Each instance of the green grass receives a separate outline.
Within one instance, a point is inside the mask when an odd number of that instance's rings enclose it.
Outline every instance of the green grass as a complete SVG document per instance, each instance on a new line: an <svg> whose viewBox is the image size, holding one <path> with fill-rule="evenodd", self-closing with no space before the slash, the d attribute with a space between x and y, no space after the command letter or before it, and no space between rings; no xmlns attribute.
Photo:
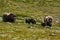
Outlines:
<svg viewBox="0 0 60 40"><path fill-rule="evenodd" d="M29 25L24 23L17 24L17 23L12 23L12 24L11 23L0 23L0 40L38 40L39 39L39 40L60 40L60 37L59 36L60 36L60 33L59 30L55 31L55 29L54 29L55 27L53 27L53 29L42 28L40 25L39 28L36 26L35 28L33 25ZM32 26L32 28L28 28L30 26L31 27ZM55 34L55 35L52 35L52 34ZM3 24L4 24L4 25ZM52 36L51 35L52 35Z"/></svg>
<svg viewBox="0 0 60 40"><path fill-rule="evenodd" d="M49 0L51 1L45 0L40 0L42 1L38 0L0 0L0 40L60 40L60 19L59 21L60 17L60 0ZM1 16L4 15L2 14L6 12L11 12L17 15L17 18L15 19L17 19L15 23L6 23L1 21ZM53 24L52 29L48 28L43 28L40 24L42 20L43 22L43 18L46 16L44 15L49 15L53 16ZM37 24L34 25L30 24L26 24L25 21L26 18L32 18L36 19L37 23ZM32 27L33 28L28 28L28 27ZM57 20L58 22L59 23L56 22ZM54 35L53 36L53 34L54 34Z"/></svg>

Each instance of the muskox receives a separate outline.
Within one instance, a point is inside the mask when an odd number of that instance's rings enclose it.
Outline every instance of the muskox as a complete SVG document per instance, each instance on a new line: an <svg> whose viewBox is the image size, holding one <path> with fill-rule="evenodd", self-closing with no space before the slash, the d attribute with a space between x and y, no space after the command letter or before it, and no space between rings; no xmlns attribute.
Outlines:
<svg viewBox="0 0 60 40"><path fill-rule="evenodd" d="M54 19L50 16L47 16L44 18L44 22L41 23L42 26L47 26L51 27L52 25L52 19Z"/></svg>
<svg viewBox="0 0 60 40"><path fill-rule="evenodd" d="M26 23L31 24L36 24L36 20L31 18L29 18L25 20Z"/></svg>
<svg viewBox="0 0 60 40"><path fill-rule="evenodd" d="M3 18L3 22L15 22L15 17L17 16L12 13L7 13L2 15L4 16L1 18Z"/></svg>

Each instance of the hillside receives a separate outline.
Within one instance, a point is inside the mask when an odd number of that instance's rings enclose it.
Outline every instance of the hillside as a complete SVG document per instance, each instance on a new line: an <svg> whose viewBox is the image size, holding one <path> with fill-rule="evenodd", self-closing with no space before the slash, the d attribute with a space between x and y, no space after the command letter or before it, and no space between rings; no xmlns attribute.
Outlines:
<svg viewBox="0 0 60 40"><path fill-rule="evenodd" d="M0 5L0 11L1 13L8 12L12 12L17 14L18 15L24 14L22 15L26 16L24 15L28 16L26 15L31 15L32 13L32 17L34 14L36 17L36 14L40 16L42 14L51 14L55 15L53 14L59 15L60 15L59 13L60 7L60 0L1 0L0 3L1 7ZM56 14L56 13L57 13L58 14Z"/></svg>
<svg viewBox="0 0 60 40"><path fill-rule="evenodd" d="M0 40L60 40L60 0L0 0ZM15 18L17 18L15 23L11 23L7 22L8 23L2 22L1 18L3 14L3 13L7 12L11 12L17 15L17 17ZM41 26L41 21L43 21L43 18L46 16L44 15L49 15L53 16L53 24L51 30L50 28L46 28ZM38 24L33 24L35 25L31 24L26 24L25 21L26 18L32 18L36 19L37 23ZM32 28L29 28L30 27Z"/></svg>

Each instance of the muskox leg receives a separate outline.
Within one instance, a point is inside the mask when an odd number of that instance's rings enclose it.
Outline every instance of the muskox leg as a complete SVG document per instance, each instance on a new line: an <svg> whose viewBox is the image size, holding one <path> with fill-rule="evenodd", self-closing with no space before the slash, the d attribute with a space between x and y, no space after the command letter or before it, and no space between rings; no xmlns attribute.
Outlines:
<svg viewBox="0 0 60 40"><path fill-rule="evenodd" d="M9 21L10 22L15 22L15 20L11 18Z"/></svg>
<svg viewBox="0 0 60 40"><path fill-rule="evenodd" d="M51 27L52 25L52 23L47 23L47 26Z"/></svg>
<svg viewBox="0 0 60 40"><path fill-rule="evenodd" d="M51 25L53 24L49 24L49 27L53 26Z"/></svg>

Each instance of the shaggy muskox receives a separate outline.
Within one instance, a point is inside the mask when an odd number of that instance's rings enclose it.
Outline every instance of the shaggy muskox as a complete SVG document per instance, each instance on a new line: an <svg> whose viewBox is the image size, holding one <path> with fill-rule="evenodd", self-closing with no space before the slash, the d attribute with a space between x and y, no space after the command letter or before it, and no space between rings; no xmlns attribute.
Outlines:
<svg viewBox="0 0 60 40"><path fill-rule="evenodd" d="M2 15L4 16L1 18L3 18L3 22L15 22L15 17L17 16L12 13L6 13Z"/></svg>
<svg viewBox="0 0 60 40"><path fill-rule="evenodd" d="M31 18L27 19L24 21L29 24L31 23L32 24L36 24L36 20Z"/></svg>
<svg viewBox="0 0 60 40"><path fill-rule="evenodd" d="M52 25L52 19L54 19L50 16L47 16L44 18L44 22L41 23L42 26L47 26L51 27Z"/></svg>

